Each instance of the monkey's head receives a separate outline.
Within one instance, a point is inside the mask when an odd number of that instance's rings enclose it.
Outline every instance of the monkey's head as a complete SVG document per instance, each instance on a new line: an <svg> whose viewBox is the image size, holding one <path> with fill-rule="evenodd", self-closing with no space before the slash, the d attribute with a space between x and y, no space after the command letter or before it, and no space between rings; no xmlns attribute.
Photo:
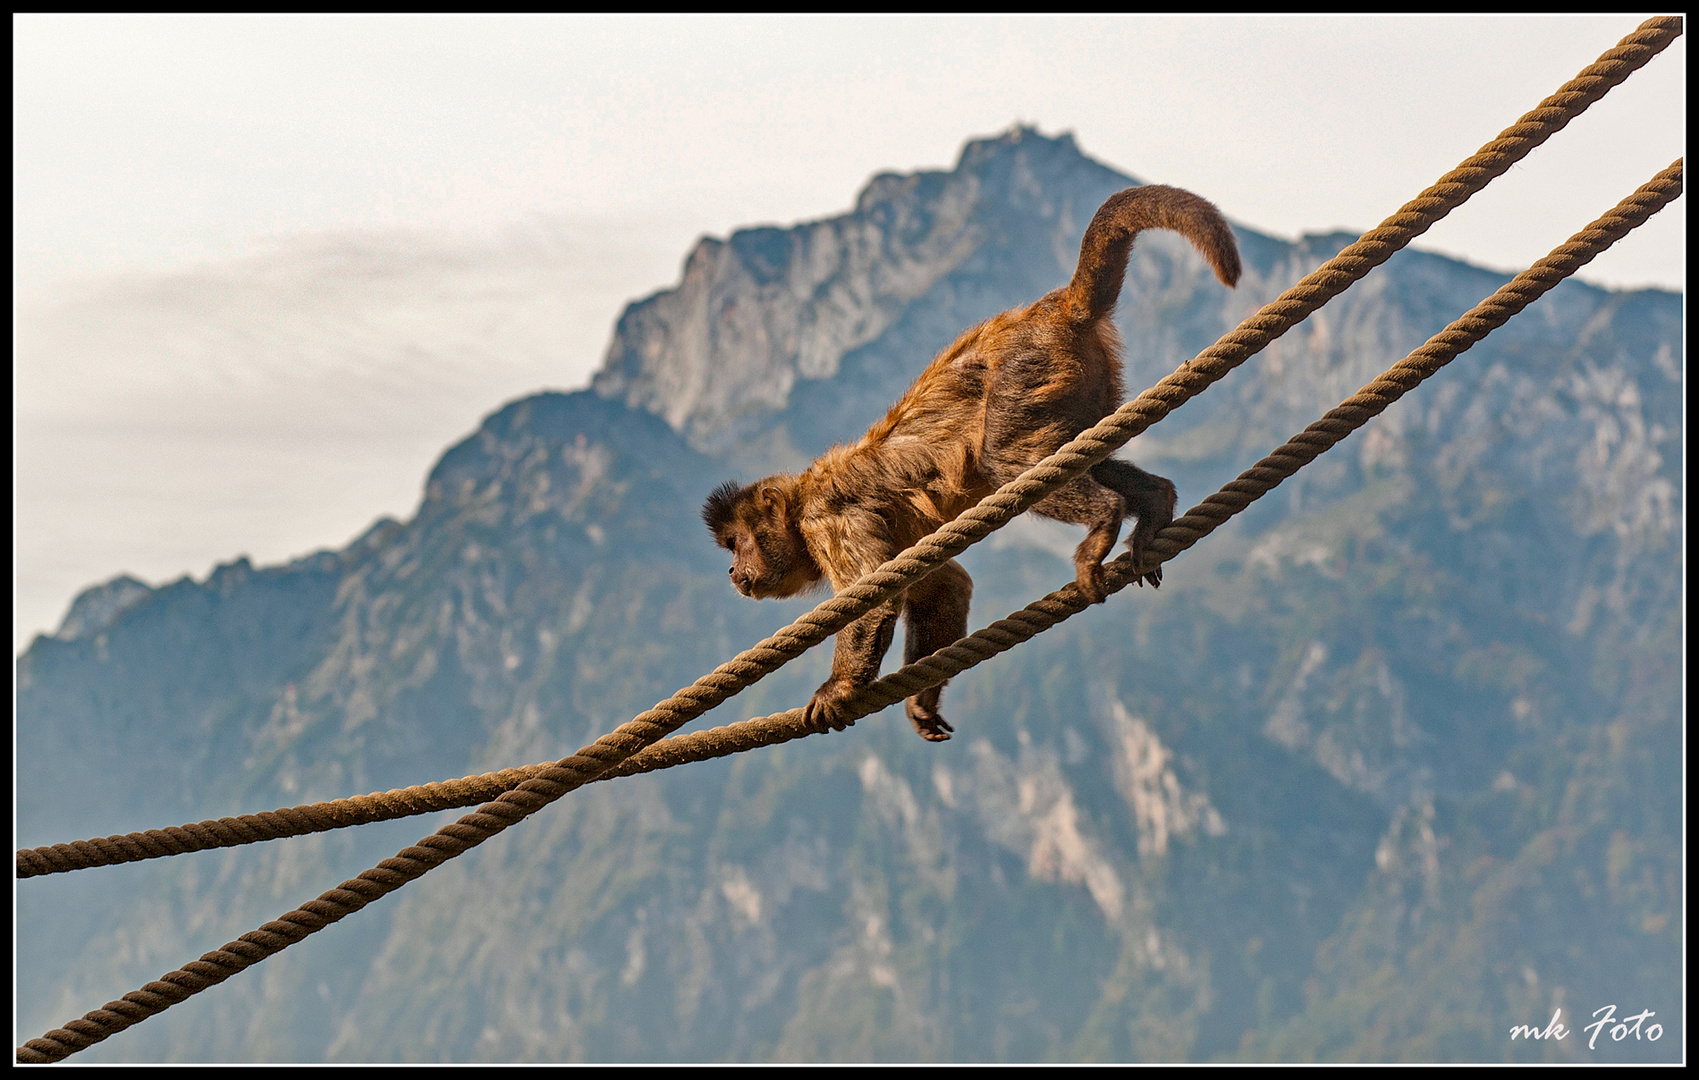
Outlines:
<svg viewBox="0 0 1699 1080"><path fill-rule="evenodd" d="M759 599L792 596L819 584L824 574L809 551L797 523L794 504L796 478L777 475L744 487L731 480L714 489L704 504L702 516L716 542L734 554L729 578L742 595Z"/></svg>

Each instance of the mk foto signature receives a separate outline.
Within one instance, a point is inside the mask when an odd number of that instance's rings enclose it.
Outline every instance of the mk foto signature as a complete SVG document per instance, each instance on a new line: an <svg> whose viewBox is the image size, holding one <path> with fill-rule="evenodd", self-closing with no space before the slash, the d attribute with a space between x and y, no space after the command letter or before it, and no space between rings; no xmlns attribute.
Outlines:
<svg viewBox="0 0 1699 1080"><path fill-rule="evenodd" d="M1598 1019L1584 1028L1591 1033L1588 1042L1589 1049L1593 1049L1600 1033L1608 1028L1611 1040L1623 1042L1631 1033L1636 1040L1656 1041L1663 1035L1663 1026L1656 1023L1642 1024L1657 1014L1649 1009L1620 1020L1616 1018L1614 1005L1608 1005L1594 1011L1592 1015ZM1561 1023L1561 1007L1555 1011L1549 1024L1542 1030L1529 1025L1518 1025L1510 1029L1510 1036L1513 1041L1519 1038L1538 1040L1563 1040L1571 1031Z"/></svg>

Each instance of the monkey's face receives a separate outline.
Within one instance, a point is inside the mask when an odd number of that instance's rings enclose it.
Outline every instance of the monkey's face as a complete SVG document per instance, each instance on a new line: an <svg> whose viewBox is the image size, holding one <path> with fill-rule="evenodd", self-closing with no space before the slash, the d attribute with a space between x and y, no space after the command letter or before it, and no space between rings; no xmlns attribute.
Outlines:
<svg viewBox="0 0 1699 1080"><path fill-rule="evenodd" d="M760 599L792 596L819 582L821 576L800 539L780 530L764 528L749 529L740 526L733 528L721 543L732 552L733 560L729 573L733 585L745 596Z"/></svg>
<svg viewBox="0 0 1699 1080"><path fill-rule="evenodd" d="M786 597L800 593L819 583L823 576L787 510L788 502L784 488L766 480L742 489L730 481L711 493L702 513L717 543L732 553L733 559L729 574L732 583L743 595L757 599Z"/></svg>

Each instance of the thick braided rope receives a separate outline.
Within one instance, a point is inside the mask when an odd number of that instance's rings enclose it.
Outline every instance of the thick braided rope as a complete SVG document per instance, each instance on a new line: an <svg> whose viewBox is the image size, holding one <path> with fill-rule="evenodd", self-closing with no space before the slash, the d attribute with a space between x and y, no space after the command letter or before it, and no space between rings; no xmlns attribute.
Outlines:
<svg viewBox="0 0 1699 1080"><path fill-rule="evenodd" d="M976 540L1006 521L1001 508L1012 505L1024 510L1043 495L1095 464L1236 367L1392 255L1534 149L1681 33L1681 19L1663 16L1649 21L1451 172L1202 353L961 516L928 538L942 546L956 533ZM909 551L919 553L926 541Z"/></svg>
<svg viewBox="0 0 1699 1080"><path fill-rule="evenodd" d="M656 706L581 754L624 760L619 748L633 736L646 746L702 714L821 641L1080 474L1227 373L1403 247L1574 118L1681 34L1680 17L1651 18L1465 162L1181 368L964 514L815 609ZM286 836L471 803L493 795L482 776L445 782L437 792L418 794L431 785L181 827L18 851L18 876L23 877ZM442 805L450 790L460 790L466 801Z"/></svg>
<svg viewBox="0 0 1699 1080"><path fill-rule="evenodd" d="M1128 553L1107 564L1106 585L1114 593L1187 548L1402 396L1680 194L1683 164L1678 161L1599 220L1506 285L1331 412L1159 534L1145 566L1135 565ZM368 879L372 871L212 954L19 1048L19 1061L55 1061L219 981L345 914L336 904L355 910L416 875L402 861L411 857L433 865L450 857L448 844L431 845L432 837L379 866L391 877ZM1062 589L960 641L865 688L849 702L850 715L858 717L883 708L1008 649L1089 606L1072 582ZM635 774L781 742L811 733L802 723L803 710L797 710L662 741L595 777ZM497 829L505 827L506 815L497 814Z"/></svg>
<svg viewBox="0 0 1699 1080"><path fill-rule="evenodd" d="M1678 159L1622 202L1516 277L1341 404L1163 530L1152 543L1153 554L1164 561L1188 547L1355 430L1592 259L1683 193L1683 161Z"/></svg>
<svg viewBox="0 0 1699 1080"><path fill-rule="evenodd" d="M1682 191L1682 162L1678 160L1609 211L1437 334L1324 416L1157 534L1144 566L1135 566L1129 552L1106 564L1107 589L1113 593L1142 578L1143 574L1178 555L1368 421L1678 197ZM1072 582L1017 612L868 686L849 703L855 717L882 709L1013 647L1090 606ZM801 724L803 710L796 710L666 739L627 760L607 775L631 775L780 743L814 733Z"/></svg>
<svg viewBox="0 0 1699 1080"><path fill-rule="evenodd" d="M1281 295L1205 351L973 507L818 608L844 601L844 611L858 616L1005 523L1086 470L1232 370L1403 247L1546 140L1681 34L1682 20L1677 17L1651 18L1505 131L1383 222Z"/></svg>
<svg viewBox="0 0 1699 1080"><path fill-rule="evenodd" d="M17 879L253 843L482 804L554 765L546 763L253 814L212 819L185 825L17 850Z"/></svg>

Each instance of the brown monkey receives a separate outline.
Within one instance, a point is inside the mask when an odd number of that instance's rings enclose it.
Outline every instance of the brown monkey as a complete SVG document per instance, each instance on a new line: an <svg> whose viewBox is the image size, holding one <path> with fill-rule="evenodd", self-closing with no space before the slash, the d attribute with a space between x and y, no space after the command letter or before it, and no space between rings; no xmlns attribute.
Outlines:
<svg viewBox="0 0 1699 1080"><path fill-rule="evenodd" d="M1235 285L1241 266L1232 231L1213 204L1175 187L1145 186L1122 190L1103 203L1086 230L1073 279L1026 308L1003 313L967 331L935 359L891 410L857 444L831 448L800 475L779 474L744 487L728 481L708 497L702 515L717 542L734 553L731 580L743 595L758 598L791 596L827 581L838 592L1010 481L1117 408L1123 400L1119 337L1111 321L1133 240L1142 229L1163 228L1181 233L1203 254L1225 285ZM838 632L831 677L815 692L805 711L811 727L840 729L846 700L876 677L900 613L907 621L905 662L913 662L965 635L972 579L953 559ZM1033 506L1042 516L1090 527L1075 556L1077 586L1092 603L1106 599L1103 563L1128 515L1138 519L1127 544L1139 560L1153 536L1173 520L1175 486L1127 462L1110 458ZM907 699L906 712L922 738L940 742L953 730L938 712L941 686ZM1160 585L1160 567L1140 580Z"/></svg>

